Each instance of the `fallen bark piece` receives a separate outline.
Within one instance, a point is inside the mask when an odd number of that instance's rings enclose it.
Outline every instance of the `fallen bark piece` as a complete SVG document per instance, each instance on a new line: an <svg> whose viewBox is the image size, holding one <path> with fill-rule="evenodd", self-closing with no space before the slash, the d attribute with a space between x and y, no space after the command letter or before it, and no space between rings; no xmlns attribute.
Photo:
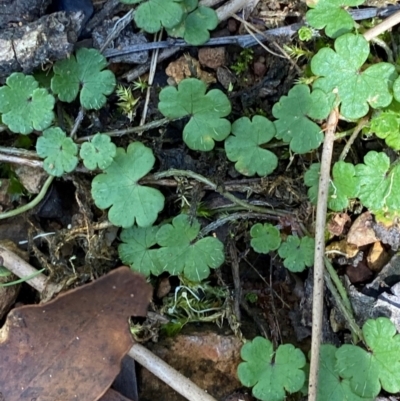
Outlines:
<svg viewBox="0 0 400 401"><path fill-rule="evenodd" d="M122 358L132 346L133 342L129 329L128 320L130 316L144 316L153 291L141 275L133 273L126 267L121 267L91 283L65 293L45 305L24 306L11 311L4 326L0 332L0 394L6 401L18 401L22 400L51 401L57 400L70 401L82 400L89 401L96 401L104 395L119 371Z"/></svg>
<svg viewBox="0 0 400 401"><path fill-rule="evenodd" d="M78 38L84 16L82 11L73 13L60 12L47 15L32 23L18 27L6 29L0 32L0 78L2 81L13 72L19 72L30 73L36 68L51 62L67 58L72 53L74 45Z"/></svg>

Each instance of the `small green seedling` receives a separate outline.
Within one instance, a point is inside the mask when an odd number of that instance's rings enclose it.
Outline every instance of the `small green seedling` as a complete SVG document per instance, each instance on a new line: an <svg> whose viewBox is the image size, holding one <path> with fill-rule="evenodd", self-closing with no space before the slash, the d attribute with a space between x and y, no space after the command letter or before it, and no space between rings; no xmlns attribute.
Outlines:
<svg viewBox="0 0 400 401"><path fill-rule="evenodd" d="M136 113L136 109L138 105L139 98L135 98L133 94L130 86L126 88L121 85L117 85L116 94L118 96L118 100L117 104L124 115L126 115L128 119L132 122Z"/></svg>
<svg viewBox="0 0 400 401"><path fill-rule="evenodd" d="M60 178L64 173L72 172L76 167L78 163L78 148L71 138L67 137L64 131L58 127L53 127L44 131L42 136L37 140L36 147L37 154L44 159L43 166L44 170L49 174Z"/></svg>
<svg viewBox="0 0 400 401"><path fill-rule="evenodd" d="M285 399L287 393L294 393L299 391L303 386L305 382L305 375L304 368L306 364L306 359L302 351L296 348L291 344L280 345L274 352L272 343L268 340L262 337L257 337L252 341L248 342L241 348L241 358L245 361L239 364L237 373L242 384L247 387L253 387L252 392L253 396L258 399L264 401L281 401Z"/></svg>
<svg viewBox="0 0 400 401"><path fill-rule="evenodd" d="M307 42L311 40L315 35L315 31L311 28L307 26L303 26L297 31L300 41Z"/></svg>
<svg viewBox="0 0 400 401"><path fill-rule="evenodd" d="M235 121L232 125L232 134L225 141L225 148L227 156L230 161L236 162L235 167L237 171L246 176L252 176L256 174L263 176L269 175L278 166L278 159L276 155L267 149L262 149L261 145L268 143L275 135L275 125L265 117L255 115L251 121L248 117L243 117Z"/></svg>
<svg viewBox="0 0 400 401"><path fill-rule="evenodd" d="M223 92L217 89L214 89L206 93L207 89L206 84L200 80L193 78L182 80L177 88L169 87L162 89L159 96L160 101L158 107L161 113L166 117L172 119L180 118L190 116L190 120L186 125L183 131L183 140L191 150L209 151L213 149L216 141L222 141L229 135L231 128L230 122L225 118L231 111L231 105L229 100Z"/></svg>
<svg viewBox="0 0 400 401"><path fill-rule="evenodd" d="M122 148L117 148L115 157L110 165L105 169L103 173L96 176L92 182L92 195L96 205L101 209L106 209L110 207L108 214L109 219L114 225L126 228L130 227L136 222L137 226L144 227L151 226L157 218L158 214L164 207L164 197L161 192L156 189L144 186L138 184L138 181L148 173L153 167L155 160L152 150L146 147L140 142L133 142L128 147L126 151Z"/></svg>
<svg viewBox="0 0 400 401"><path fill-rule="evenodd" d="M238 76L243 74L244 73L249 70L251 62L252 62L254 57L254 53L252 49L243 49L240 53L236 62L230 67Z"/></svg>
<svg viewBox="0 0 400 401"><path fill-rule="evenodd" d="M283 263L285 267L289 270L293 272L302 272L307 267L311 267L314 262L314 252L315 242L314 238L307 237L307 236L300 238L297 236L290 235L280 246L278 250L279 256L283 259Z"/></svg>
<svg viewBox="0 0 400 401"><path fill-rule="evenodd" d="M251 246L256 252L266 254L274 250L278 249L281 243L281 239L279 230L270 223L260 224L262 223L257 223L251 227L250 234L252 238L251 241Z"/></svg>
<svg viewBox="0 0 400 401"><path fill-rule="evenodd" d="M321 29L325 28L325 34L332 38L337 38L337 37L353 30L355 26L355 22L349 13L345 9L345 7L354 7L362 4L366 0L320 0L316 2L315 7L310 10L306 13L306 18L311 27L317 29Z"/></svg>
<svg viewBox="0 0 400 401"><path fill-rule="evenodd" d="M2 113L2 122L9 127L12 132L25 135L29 134L35 130L41 131L49 127L53 121L54 117L53 111L55 100L53 96L45 89L39 87L39 83L31 76L25 75L21 73L13 73L6 79L6 85L0 88L0 113Z"/></svg>
<svg viewBox="0 0 400 401"><path fill-rule="evenodd" d="M54 76L51 81L51 89L57 95L61 101L72 102L77 96L80 90L80 103L86 109L99 109L104 106L107 100L106 96L111 94L114 90L116 83L114 74L109 70L103 70L107 65L107 60L98 50L94 49L81 48L77 51L75 56L70 56L70 58L56 62L53 68Z"/></svg>
<svg viewBox="0 0 400 401"><path fill-rule="evenodd" d="M370 54L370 45L362 35L356 35L349 33L336 38L334 46L335 50L326 47L319 50L311 61L312 72L319 77L313 84L313 89L319 89L327 93L336 93L341 104L340 111L343 117L352 120L360 118L367 114L370 106L375 109L388 106L392 100L392 95L390 91L397 74L393 65L385 62L376 63L362 71L361 69Z"/></svg>
<svg viewBox="0 0 400 401"><path fill-rule="evenodd" d="M112 143L110 138L108 135L97 133L90 142L86 142L82 144L80 151L80 156L83 160L84 166L90 170L95 170L96 168L105 169L111 165L116 154L116 145Z"/></svg>
<svg viewBox="0 0 400 401"><path fill-rule="evenodd" d="M305 85L295 85L289 92L287 96L281 96L279 102L274 105L272 110L273 116L278 119L274 122L276 129L276 137L290 144L290 148L293 152L301 154L306 153L319 147L323 140L323 135L319 126L309 119L322 119L327 117L333 106L334 95L328 95L320 90L314 90L311 94L309 87Z"/></svg>

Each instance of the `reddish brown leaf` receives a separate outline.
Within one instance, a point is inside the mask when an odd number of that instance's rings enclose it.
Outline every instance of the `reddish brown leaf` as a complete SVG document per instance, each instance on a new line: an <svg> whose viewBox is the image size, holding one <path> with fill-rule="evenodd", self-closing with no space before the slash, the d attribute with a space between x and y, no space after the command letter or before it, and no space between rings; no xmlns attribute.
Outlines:
<svg viewBox="0 0 400 401"><path fill-rule="evenodd" d="M133 344L128 325L129 316L144 316L151 297L151 288L142 276L132 272L126 267L122 267L85 286L66 292L47 304L24 306L11 311L3 328L0 332L0 400L2 395L6 401L74 401L78 400L93 401L98 400L110 386L120 369L120 361Z"/></svg>

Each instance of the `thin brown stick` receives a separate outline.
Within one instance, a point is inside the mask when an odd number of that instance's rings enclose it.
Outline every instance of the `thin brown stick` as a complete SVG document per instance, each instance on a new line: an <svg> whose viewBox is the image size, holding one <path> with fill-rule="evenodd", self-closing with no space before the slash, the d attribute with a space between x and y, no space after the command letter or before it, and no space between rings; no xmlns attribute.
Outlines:
<svg viewBox="0 0 400 401"><path fill-rule="evenodd" d="M325 229L329 188L331 162L335 137L335 133L339 115L337 107L329 114L321 158L321 164L316 215L315 247L314 264L314 276L312 320L312 338L310 367L309 384L308 391L309 389L308 401L317 401L319 363L320 349L322 330L322 322L324 283Z"/></svg>
<svg viewBox="0 0 400 401"><path fill-rule="evenodd" d="M399 23L400 23L400 11L397 12L383 21L379 24L365 32L363 35L366 40L369 41L374 38L387 31Z"/></svg>
<svg viewBox="0 0 400 401"><path fill-rule="evenodd" d="M142 126L145 124L146 119L150 100L151 88L152 85L154 80L157 64L158 57L159 53L159 49L155 49L152 53L151 61L150 66L150 70L148 80L148 86L146 92L145 102L143 108L141 119L139 125ZM161 40L163 34L163 30L162 29L159 33L154 35L154 41L158 41Z"/></svg>
<svg viewBox="0 0 400 401"><path fill-rule="evenodd" d="M0 246L0 256L3 260L2 264L10 271L17 276L21 278L33 275L38 271L28 263L6 247L1 245ZM47 292L53 294L57 292L62 288L54 284L47 284L48 277L41 273L26 281L30 285L38 291L38 292L43 293Z"/></svg>
<svg viewBox="0 0 400 401"><path fill-rule="evenodd" d="M236 317L237 321L240 322L241 318L240 305L242 297L242 290L240 278L238 252L235 245L233 239L229 239L227 244L228 250L230 257L230 261L235 292L234 293L234 310Z"/></svg>
<svg viewBox="0 0 400 401"><path fill-rule="evenodd" d="M0 153L0 162L10 163L14 164L23 165L30 167L37 168L43 168L43 163L42 161L30 159L23 157Z"/></svg>
<svg viewBox="0 0 400 401"><path fill-rule="evenodd" d="M163 381L180 394L187 399L191 401L217 401L213 397L206 393L190 380L174 369L142 345L137 343L133 345L128 354L131 357L161 380Z"/></svg>
<svg viewBox="0 0 400 401"><path fill-rule="evenodd" d="M369 118L366 116L359 121L353 132L342 151L340 155L339 160L344 161L351 147L361 130L367 125Z"/></svg>

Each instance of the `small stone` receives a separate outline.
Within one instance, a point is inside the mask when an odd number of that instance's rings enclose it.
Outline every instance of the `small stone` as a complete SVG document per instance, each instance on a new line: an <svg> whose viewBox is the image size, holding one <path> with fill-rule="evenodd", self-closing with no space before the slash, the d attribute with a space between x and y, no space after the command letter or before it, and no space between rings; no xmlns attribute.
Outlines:
<svg viewBox="0 0 400 401"><path fill-rule="evenodd" d="M187 326L183 331L173 338L165 338L154 344L147 344L150 350L214 397L219 400L224 398L241 386L236 373L238 364L241 362L240 351L242 344L240 340L232 334L219 334L204 327L200 328ZM142 368L139 378L141 385L141 394L139 394L141 401L184 401L185 399L146 370Z"/></svg>
<svg viewBox="0 0 400 401"><path fill-rule="evenodd" d="M356 266L348 265L346 268L346 273L349 278L350 282L353 284L365 282L371 279L373 275L372 271L371 271L363 261L362 261Z"/></svg>
<svg viewBox="0 0 400 401"><path fill-rule="evenodd" d="M262 63L258 61L253 64L253 70L255 75L259 77L263 77L265 74L267 68L266 68L265 64Z"/></svg>
<svg viewBox="0 0 400 401"><path fill-rule="evenodd" d="M36 168L20 165L15 170L15 172L23 186L27 189L29 193L35 194L39 193L43 183L49 175L41 168Z"/></svg>
<svg viewBox="0 0 400 401"><path fill-rule="evenodd" d="M173 78L176 84L179 84L179 82L186 78L192 77L200 79L208 85L208 84L216 82L215 77L211 74L201 69L199 61L193 58L189 55L185 54L175 61L171 62L166 69L166 73L169 77Z"/></svg>
<svg viewBox="0 0 400 401"><path fill-rule="evenodd" d="M354 222L351 227L347 236L347 242L355 245L359 247L377 242L379 240L376 235L373 228L373 220L372 216L370 212L365 212L358 217Z"/></svg>
<svg viewBox="0 0 400 401"><path fill-rule="evenodd" d="M202 65L210 68L215 70L224 65L225 65L225 47L215 47L211 48L209 47L199 49L198 56L199 60Z"/></svg>
<svg viewBox="0 0 400 401"><path fill-rule="evenodd" d="M224 67L219 67L217 70L217 78L219 83L227 90L235 84L237 80L235 76L228 68Z"/></svg>
<svg viewBox="0 0 400 401"><path fill-rule="evenodd" d="M235 19L231 18L228 21L227 27L230 33L236 33L238 27L238 23Z"/></svg>

